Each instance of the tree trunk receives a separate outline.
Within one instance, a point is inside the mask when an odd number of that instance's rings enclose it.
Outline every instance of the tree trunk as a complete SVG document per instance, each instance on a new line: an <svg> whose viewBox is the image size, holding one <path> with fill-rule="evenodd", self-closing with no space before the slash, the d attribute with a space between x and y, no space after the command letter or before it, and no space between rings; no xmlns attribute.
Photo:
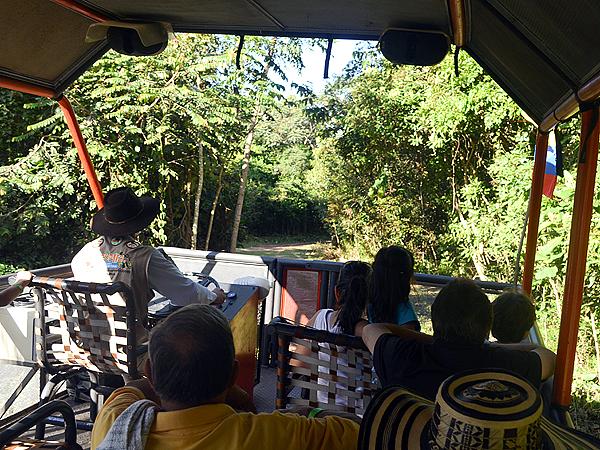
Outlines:
<svg viewBox="0 0 600 450"><path fill-rule="evenodd" d="M204 165L203 161L204 157L203 152L203 146L200 142L198 152L198 184L195 197L193 219L192 225L191 246L193 250L197 249L198 231L200 211L200 203L202 190L203 186L204 172Z"/></svg>
<svg viewBox="0 0 600 450"><path fill-rule="evenodd" d="M254 134L255 129L263 113L260 100L260 96L257 94L254 114L252 118L251 124L247 134L244 146L244 155L242 165L242 170L238 195L234 216L230 245L230 252L235 254L237 247L237 242L246 187L249 171L249 165ZM262 79L265 80L267 79L277 43L277 38L272 38L270 42L265 60L262 69Z"/></svg>
<svg viewBox="0 0 600 450"><path fill-rule="evenodd" d="M237 242L245 194L246 187L249 173L249 165L255 128L258 122L260 114L259 108L257 108L250 128L247 134L244 147L244 154L242 164L242 168L238 196L234 216L230 245L230 252L235 254L237 247Z"/></svg>
<svg viewBox="0 0 600 450"><path fill-rule="evenodd" d="M217 188L214 200L211 209L209 221L205 243L205 247L204 250L207 251L209 250L209 245L213 226L215 214L219 199L222 188L222 179L225 165L221 165L217 182Z"/></svg>

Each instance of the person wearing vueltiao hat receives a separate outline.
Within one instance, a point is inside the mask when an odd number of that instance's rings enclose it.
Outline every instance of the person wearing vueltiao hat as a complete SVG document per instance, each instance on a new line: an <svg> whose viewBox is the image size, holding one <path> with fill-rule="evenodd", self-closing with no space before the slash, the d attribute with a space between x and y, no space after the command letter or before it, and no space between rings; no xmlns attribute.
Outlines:
<svg viewBox="0 0 600 450"><path fill-rule="evenodd" d="M543 416L543 400L537 389L525 378L509 371L498 369L477 369L459 373L449 377L441 384L434 402L400 386L391 386L383 390L370 402L362 421L359 434L358 450L504 450L508 449L531 450L596 450L600 448L600 441L592 436L557 424Z"/></svg>

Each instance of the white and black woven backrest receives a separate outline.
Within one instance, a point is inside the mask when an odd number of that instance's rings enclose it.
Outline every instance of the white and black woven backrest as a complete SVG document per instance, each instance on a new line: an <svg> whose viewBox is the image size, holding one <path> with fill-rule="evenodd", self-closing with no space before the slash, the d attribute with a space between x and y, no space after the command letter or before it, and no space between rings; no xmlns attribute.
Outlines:
<svg viewBox="0 0 600 450"><path fill-rule="evenodd" d="M358 414L363 414L375 391L379 387L373 372L372 356L359 337L329 332L275 321L271 326L278 342L277 373L277 392L276 407L282 409L290 405L318 407ZM302 395L289 395L295 388L302 391Z"/></svg>
<svg viewBox="0 0 600 450"><path fill-rule="evenodd" d="M104 373L128 374L133 377L137 377L137 366L135 342L135 311L128 286L122 283L83 283L70 280L50 279L35 282L36 308L36 352L38 363L44 366L51 373L73 366L80 366L95 372Z"/></svg>

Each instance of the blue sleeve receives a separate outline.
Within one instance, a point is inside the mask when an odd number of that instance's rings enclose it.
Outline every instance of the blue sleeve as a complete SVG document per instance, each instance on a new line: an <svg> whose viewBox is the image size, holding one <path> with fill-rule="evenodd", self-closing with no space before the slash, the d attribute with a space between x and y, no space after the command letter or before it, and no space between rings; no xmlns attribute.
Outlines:
<svg viewBox="0 0 600 450"><path fill-rule="evenodd" d="M216 294L192 280L183 275L176 265L164 257L160 251L154 250L151 256L148 266L148 280L151 288L170 300L174 305L184 306L194 303L208 304L215 300Z"/></svg>
<svg viewBox="0 0 600 450"><path fill-rule="evenodd" d="M411 301L407 300L406 302L401 302L398 306L397 325L403 325L413 323L416 325L416 330L420 331L421 327L413 305Z"/></svg>

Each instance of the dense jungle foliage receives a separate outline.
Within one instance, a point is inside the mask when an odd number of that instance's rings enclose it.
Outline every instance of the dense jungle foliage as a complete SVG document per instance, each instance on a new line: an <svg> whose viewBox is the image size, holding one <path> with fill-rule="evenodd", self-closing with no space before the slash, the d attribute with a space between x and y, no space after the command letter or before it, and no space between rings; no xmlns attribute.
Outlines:
<svg viewBox="0 0 600 450"><path fill-rule="evenodd" d="M239 70L235 64L236 39L217 36L181 36L159 57L135 59L110 52L68 90L104 190L126 184L162 199L162 211L146 237L151 243L218 250L233 249L248 236L293 235L329 235L339 257L370 259L380 246L397 243L413 250L420 271L512 282L529 193L534 141L533 128L513 102L467 55L460 54L460 73L456 77L451 58L432 68L395 67L385 62L370 46L358 47L344 74L329 83L324 93L317 96L304 86L294 86L293 94L275 81L274 73L285 79L284 67L302 67L302 47L320 43L270 38L247 38ZM0 90L0 271L8 272L21 267L38 267L67 262L90 236L88 224L95 207L61 113L54 102ZM572 208L579 123L575 118L557 129L564 150L565 176L560 179L553 199L544 198L534 286L540 328L550 349L556 347ZM600 219L596 214L592 225L575 386L578 402L599 400L600 352L596 333L600 288L595 278L600 267ZM595 212L600 211L600 195L596 193Z"/></svg>

